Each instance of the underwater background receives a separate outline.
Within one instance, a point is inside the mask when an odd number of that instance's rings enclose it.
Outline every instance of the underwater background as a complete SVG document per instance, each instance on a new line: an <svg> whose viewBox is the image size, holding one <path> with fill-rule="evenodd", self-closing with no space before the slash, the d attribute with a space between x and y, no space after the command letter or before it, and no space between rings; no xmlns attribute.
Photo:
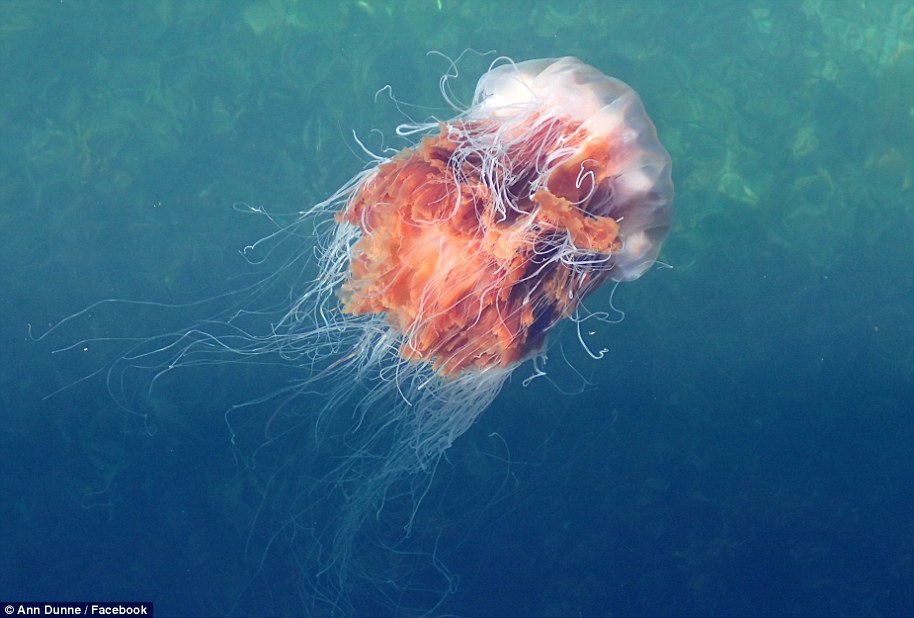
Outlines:
<svg viewBox="0 0 914 618"><path fill-rule="evenodd" d="M551 342L547 377L523 384L531 369L522 366L478 423L449 450L414 525L457 584L433 614L477 617L766 616L903 616L914 611L914 8L894 0L698 1L363 0L155 1L3 0L0 4L0 600L152 600L159 616L305 615L295 537L285 535L282 492L269 484L307 445L285 444L253 470L227 425L226 410L279 386L269 365L188 367L137 396L144 413L118 406L98 369L119 352L118 337L147 337L176 328L189 316L129 305L105 307L36 342L53 324L101 299L132 299L179 305L237 290L257 269L240 250L276 229L269 219L245 211L261 207L281 222L330 194L366 165L359 141L374 150L408 145L393 132L398 123L453 115L438 92L438 80L459 57L455 96L468 104L477 78L499 54L518 59L575 55L637 89L673 160L677 217L658 266L637 282L620 285L612 299L626 320L594 329L605 358L590 360L569 328ZM389 607L366 600L363 615L406 615L395 599ZM591 309L610 305L609 289L590 298ZM56 353L89 337L107 341Z"/></svg>

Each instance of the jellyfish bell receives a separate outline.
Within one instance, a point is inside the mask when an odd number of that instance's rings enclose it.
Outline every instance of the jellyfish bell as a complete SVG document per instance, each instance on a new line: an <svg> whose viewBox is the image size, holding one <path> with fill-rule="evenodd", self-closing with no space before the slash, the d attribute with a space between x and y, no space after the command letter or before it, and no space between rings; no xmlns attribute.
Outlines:
<svg viewBox="0 0 914 618"><path fill-rule="evenodd" d="M604 174L592 177L602 192L603 199L591 199L588 209L589 214L610 217L619 223L622 246L614 255L611 279L617 281L635 280L653 264L672 223L672 186L670 157L659 141L655 127L646 113L639 96L630 86L572 57L503 64L493 68L481 77L475 91L472 115L477 118L495 117L515 120L523 136L524 111L540 112L573 124L580 123L578 129L586 137L577 155L592 153L601 165Z"/></svg>
<svg viewBox="0 0 914 618"><path fill-rule="evenodd" d="M382 315L401 336L400 353L405 360L428 363L443 377L469 369L509 368L541 350L547 333L559 320L572 316L582 300L603 282L635 280L653 264L672 221L671 162L633 89L572 57L503 64L493 68L479 80L471 108L379 166L356 187L337 220L358 228L357 241L350 248L350 269L340 294L346 315Z"/></svg>
<svg viewBox="0 0 914 618"><path fill-rule="evenodd" d="M306 539L301 588L314 607L327 606L331 615L356 613L356 597L374 589L381 598L403 598L416 574L403 574L404 545L413 534L417 513L443 454L493 400L509 375L526 360L539 358L555 325L579 312L583 300L604 283L637 280L654 262L672 222L671 163L637 94L627 85L572 57L498 63L480 78L470 107L449 120L401 127L400 135L422 134L418 142L389 157L379 157L329 198L249 248L274 256L290 246L288 260L260 284L215 299L228 305L209 319L167 335L139 340L105 372L116 390L145 369L153 386L162 374L183 366L256 360L266 368L290 366L297 376L277 391L232 408L227 415L231 426L237 417L264 408L267 442L253 449L259 454L280 444L295 449L302 466L289 474L295 493L275 509L290 514L287 527ZM454 590L454 581L436 556L428 555L431 574L439 578L442 597ZM380 547L397 557L387 570L372 552ZM414 587L423 594L431 585L424 581ZM391 508L390 501L407 502L405 508ZM287 487L270 476L269 487Z"/></svg>

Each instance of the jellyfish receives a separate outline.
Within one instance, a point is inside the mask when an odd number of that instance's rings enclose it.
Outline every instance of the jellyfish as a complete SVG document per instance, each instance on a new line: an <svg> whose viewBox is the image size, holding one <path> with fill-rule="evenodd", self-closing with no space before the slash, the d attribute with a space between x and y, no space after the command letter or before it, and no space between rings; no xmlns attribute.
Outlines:
<svg viewBox="0 0 914 618"><path fill-rule="evenodd" d="M154 369L154 377L181 366L240 358L279 358L301 370L287 387L249 404L277 401L267 425L273 435L293 425L309 424L312 440L300 445L310 465L291 508L290 523L308 537L302 588L311 601L345 614L355 587L397 587L402 574L379 573L378 561L365 559L366 546L398 552L398 543L412 534L416 516L443 455L491 403L511 373L528 360L538 373L551 335L561 321L578 318L584 300L603 284L633 281L653 266L673 220L671 162L637 93L626 84L573 57L523 61L497 60L479 80L470 105L450 119L400 126L397 133L419 141L389 156L379 156L334 194L261 242L292 241L314 235L316 245L300 247L280 271L300 273L298 290L285 306L235 308L192 328L138 344L124 359L131 369L143 364ZM389 500L406 500L395 534L377 530ZM453 580L436 560L434 567L444 578L443 594L453 591ZM296 410L292 424L277 418ZM445 76L441 91L449 100Z"/></svg>
<svg viewBox="0 0 914 618"><path fill-rule="evenodd" d="M308 219L333 216L334 236L321 250L319 274L312 287L283 319L284 339L322 358L325 370L304 380L348 390L353 382L369 386L366 395L357 400L349 454L327 477L336 486L346 486L347 504L333 528L323 575L334 574L336 590L346 590L355 540L366 519L395 485L404 485L417 507L443 453L492 401L507 378L522 362L542 356L550 332L561 320L575 316L585 298L604 283L634 281L652 266L672 223L671 161L634 89L573 57L496 63L477 83L471 106L450 120L400 126L400 134L422 134L420 141L387 158L379 158L329 200L305 215ZM404 535L410 534L411 516L403 523Z"/></svg>

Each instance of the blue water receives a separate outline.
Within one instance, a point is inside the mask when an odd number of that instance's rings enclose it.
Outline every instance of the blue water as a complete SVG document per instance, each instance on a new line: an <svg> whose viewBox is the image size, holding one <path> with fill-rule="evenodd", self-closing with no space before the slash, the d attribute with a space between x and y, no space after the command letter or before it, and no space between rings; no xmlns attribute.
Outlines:
<svg viewBox="0 0 914 618"><path fill-rule="evenodd" d="M431 614L484 617L735 616L902 616L914 610L914 195L914 9L902 2L582 2L382 1L376 2L140 2L5 0L0 18L0 600L152 600L160 616L310 615L301 580L308 535L293 525L296 463L307 444L280 441L254 459L269 415L226 423L226 410L283 384L291 368L202 366L169 373L150 391L127 378L111 387L97 370L122 349L113 338L154 336L205 316L214 305L170 311L127 305L105 306L40 341L32 340L64 317L108 297L181 304L242 288L270 266L248 264L239 250L274 230L269 219L244 212L262 206L281 222L335 190L367 162L358 141L374 149L407 145L393 133L398 122L450 116L437 82L451 58L461 57L454 95L465 103L495 52L517 59L575 55L636 87L673 158L677 217L659 267L616 291L613 301L626 320L596 329L606 357L590 361L569 329L551 343L548 376L523 386L523 367L477 424L448 451L415 523L415 547L446 564L456 585ZM407 615L407 603L431 606L434 594L389 599L355 598L357 616ZM433 580L427 568L403 579L414 592ZM108 341L54 353L73 342L100 338Z"/></svg>

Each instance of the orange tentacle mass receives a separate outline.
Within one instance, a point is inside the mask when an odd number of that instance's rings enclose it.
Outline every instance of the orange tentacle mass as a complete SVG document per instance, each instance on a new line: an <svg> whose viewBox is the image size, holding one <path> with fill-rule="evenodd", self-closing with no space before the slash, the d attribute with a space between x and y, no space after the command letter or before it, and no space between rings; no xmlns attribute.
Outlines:
<svg viewBox="0 0 914 618"><path fill-rule="evenodd" d="M577 269L555 257L569 243L582 254L609 254L620 247L616 220L587 213L586 203L593 178L601 181L610 149L604 141L592 140L578 147L573 156L553 168L543 186L531 186L538 161L530 153L547 153L557 136L536 140L523 153L505 157L502 176L509 175L515 184L502 187L504 178L483 177L479 163L454 154L461 145L443 126L439 135L425 137L419 145L401 152L365 181L339 219L361 228L361 238L353 245L349 279L339 292L346 312L353 315L384 314L389 324L404 336L400 352L402 358L431 363L440 375L452 375L465 370L510 366L540 349L551 326L574 311L583 296L606 278L602 271ZM570 126L564 137L568 138L576 127Z"/></svg>

